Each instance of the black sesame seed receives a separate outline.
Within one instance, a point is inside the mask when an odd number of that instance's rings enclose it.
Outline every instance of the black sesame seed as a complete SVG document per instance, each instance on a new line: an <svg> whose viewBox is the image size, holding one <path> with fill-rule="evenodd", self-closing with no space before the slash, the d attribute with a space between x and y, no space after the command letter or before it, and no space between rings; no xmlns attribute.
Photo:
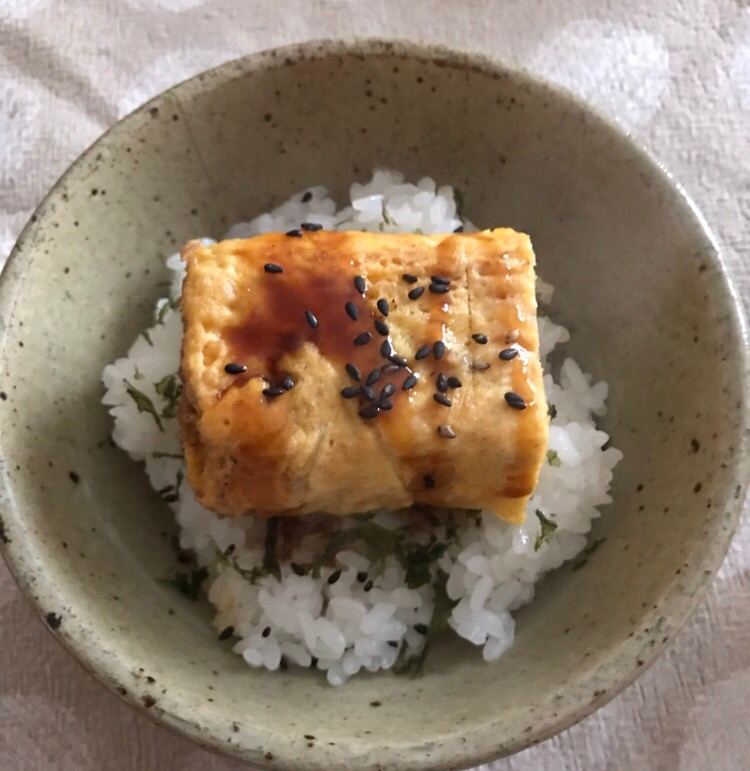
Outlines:
<svg viewBox="0 0 750 771"><path fill-rule="evenodd" d="M361 276L356 276L353 281L355 289L361 294L365 294L366 290L366 284L365 279Z"/></svg>
<svg viewBox="0 0 750 771"><path fill-rule="evenodd" d="M410 300L415 300L419 298L423 295L425 289L422 285L422 287L416 287L408 292L408 296Z"/></svg>
<svg viewBox="0 0 750 771"><path fill-rule="evenodd" d="M380 369L374 369L369 373L365 383L366 386L371 386L375 384L381 378L382 372Z"/></svg>
<svg viewBox="0 0 750 771"><path fill-rule="evenodd" d="M359 410L359 416L364 419L370 419L374 418L378 415L379 411L379 407L375 404L371 404Z"/></svg>
<svg viewBox="0 0 750 771"><path fill-rule="evenodd" d="M384 298L380 298L376 304L378 309L384 317L389 315L389 302Z"/></svg>
<svg viewBox="0 0 750 771"><path fill-rule="evenodd" d="M361 373L359 369L352 363L348 363L344 366L347 372L354 380L359 381L361 380Z"/></svg>
<svg viewBox="0 0 750 771"><path fill-rule="evenodd" d="M436 341L433 346L433 354L436 359L441 359L445 352L446 348L445 344L441 341Z"/></svg>
<svg viewBox="0 0 750 771"><path fill-rule="evenodd" d="M423 623L418 623L414 625L414 629L418 634L425 635L428 633L428 626Z"/></svg>
<svg viewBox="0 0 750 771"><path fill-rule="evenodd" d="M273 386L275 387L270 387L263 389L262 394L268 397L276 397L282 395L285 391L284 387Z"/></svg>
<svg viewBox="0 0 750 771"><path fill-rule="evenodd" d="M341 577L342 571L341 569L337 569L328 577L327 582L330 586L331 585L335 584L339 579Z"/></svg>
<svg viewBox="0 0 750 771"><path fill-rule="evenodd" d="M303 234L302 230L298 229L293 229L289 231L287 231L285 235L289 237L301 237Z"/></svg>
<svg viewBox="0 0 750 771"><path fill-rule="evenodd" d="M356 579L359 583L364 583L367 579L369 574L365 571L359 571L357 574Z"/></svg>
<svg viewBox="0 0 750 771"><path fill-rule="evenodd" d="M389 341L387 340L382 342L380 349L380 354L384 357L389 357L392 353L392 347Z"/></svg>
<svg viewBox="0 0 750 771"><path fill-rule="evenodd" d="M406 359L400 356L395 354L391 354L387 359L394 364L398 365L400 367L406 367L408 363Z"/></svg>
<svg viewBox="0 0 750 771"><path fill-rule="evenodd" d="M435 487L435 479L430 475L424 475L423 480L424 488L431 489Z"/></svg>
<svg viewBox="0 0 750 771"><path fill-rule="evenodd" d="M358 396L361 392L360 386L353 385L343 388L340 392L343 398L348 399L354 398Z"/></svg>
<svg viewBox="0 0 750 771"><path fill-rule="evenodd" d="M264 271L268 273L282 273L284 269L280 265L273 263L266 263L264 266Z"/></svg>
<svg viewBox="0 0 750 771"><path fill-rule="evenodd" d="M396 386L390 382L389 384L385 385L381 391L379 398L382 400L386 399L394 395L396 391Z"/></svg>
<svg viewBox="0 0 750 771"><path fill-rule="evenodd" d="M219 640L222 641L229 639L234 633L234 626L229 626L224 628L219 635Z"/></svg>
<svg viewBox="0 0 750 771"><path fill-rule="evenodd" d="M374 389L368 386L364 386L361 388L361 392L364 399L371 402L375 401L377 397Z"/></svg>
<svg viewBox="0 0 750 771"><path fill-rule="evenodd" d="M378 402L377 406L378 406L381 411L388 411L392 409L394 405L391 400L386 398Z"/></svg>
<svg viewBox="0 0 750 771"><path fill-rule="evenodd" d="M440 373L437 378L436 382L436 386L439 392L444 393L448 390L448 384L446 375L444 373Z"/></svg>
<svg viewBox="0 0 750 771"><path fill-rule="evenodd" d="M513 408L518 410L522 410L526 409L527 405L524 399L518 394L514 392L507 392L504 396L507 403Z"/></svg>
<svg viewBox="0 0 750 771"><path fill-rule="evenodd" d="M390 647L394 648L398 648L399 646L399 642L394 640L390 640L386 642Z"/></svg>
<svg viewBox="0 0 750 771"><path fill-rule="evenodd" d="M463 225L459 225L452 231L455 233L463 233L464 231L464 227Z"/></svg>
<svg viewBox="0 0 750 771"><path fill-rule="evenodd" d="M416 275L406 273L402 275L402 279L407 283L412 284L417 282L418 278Z"/></svg>
<svg viewBox="0 0 750 771"><path fill-rule="evenodd" d="M455 376L450 376L447 380L447 384L449 388L461 388L462 384L461 380Z"/></svg>
<svg viewBox="0 0 750 771"><path fill-rule="evenodd" d="M301 201L303 203L307 203L311 200L313 196L312 192L308 191L303 194Z"/></svg>
<svg viewBox="0 0 750 771"><path fill-rule="evenodd" d="M393 374L401 368L396 364L390 363L383 366L382 371L384 375L388 375Z"/></svg>
<svg viewBox="0 0 750 771"><path fill-rule="evenodd" d="M432 349L432 346L428 344L425 344L418 349L415 355L415 359L420 360L426 358L429 354Z"/></svg>
<svg viewBox="0 0 750 771"><path fill-rule="evenodd" d="M450 425L442 424L437 427L437 432L440 437L445 438L451 439L456 437L455 433Z"/></svg>
<svg viewBox="0 0 750 771"><path fill-rule="evenodd" d="M486 370L490 368L490 364L485 361L473 361L471 367L475 370L482 371Z"/></svg>
<svg viewBox="0 0 750 771"><path fill-rule="evenodd" d="M451 279L447 277L438 275L432 275L431 278L432 283L437 284L448 285L451 283Z"/></svg>
<svg viewBox="0 0 750 771"><path fill-rule="evenodd" d="M324 226L318 223L305 222L300 225L301 229L309 232L313 232L321 230Z"/></svg>
<svg viewBox="0 0 750 771"><path fill-rule="evenodd" d="M347 314L350 318L354 320L358 320L359 316L359 311L357 306L354 302L350 301L345 304L345 310Z"/></svg>
<svg viewBox="0 0 750 771"><path fill-rule="evenodd" d="M433 399L439 404L446 407L452 407L452 400L448 397L441 393L433 393Z"/></svg>
<svg viewBox="0 0 750 771"><path fill-rule="evenodd" d="M306 574L305 568L295 562L291 562L291 568L294 573L300 577Z"/></svg>
<svg viewBox="0 0 750 771"><path fill-rule="evenodd" d="M232 362L225 365L225 373L232 375L236 375L243 374L247 370L246 366L240 363Z"/></svg>
<svg viewBox="0 0 750 771"><path fill-rule="evenodd" d="M429 291L435 294L442 294L446 293L450 291L450 287L448 285L442 284L431 283L429 286Z"/></svg>
<svg viewBox="0 0 750 771"><path fill-rule="evenodd" d="M406 391L410 390L415 387L418 381L418 376L412 373L404 380L402 387L403 390Z"/></svg>
<svg viewBox="0 0 750 771"><path fill-rule="evenodd" d="M263 629L262 634L262 638L266 638L270 635L271 631L271 626L267 626Z"/></svg>
<svg viewBox="0 0 750 771"><path fill-rule="evenodd" d="M305 316L309 325L314 329L317 329L319 325L318 319L316 317L310 310L305 310Z"/></svg>
<svg viewBox="0 0 750 771"><path fill-rule="evenodd" d="M224 551L224 556L228 557L229 556L236 550L236 544L230 544Z"/></svg>
<svg viewBox="0 0 750 771"><path fill-rule="evenodd" d="M488 337L484 334L478 333L472 335L472 339L477 343L481 345L484 345L488 343Z"/></svg>
<svg viewBox="0 0 750 771"><path fill-rule="evenodd" d="M289 390L293 388L295 383L292 376L288 375L283 378L281 385L285 390Z"/></svg>
<svg viewBox="0 0 750 771"><path fill-rule="evenodd" d="M373 587L374 585L372 580L368 580L365 584L363 588L364 592L369 592Z"/></svg>
<svg viewBox="0 0 750 771"><path fill-rule="evenodd" d="M389 328L387 323L381 319L377 319L374 323L375 328L378 333L383 336L389 336Z"/></svg>
<svg viewBox="0 0 750 771"><path fill-rule="evenodd" d="M518 354L518 350L514 348L507 348L499 351L499 358L505 361L509 361L515 358Z"/></svg>
<svg viewBox="0 0 750 771"><path fill-rule="evenodd" d="M354 338L353 344L359 346L364 345L368 343L372 338L372 334L369 332L363 332Z"/></svg>

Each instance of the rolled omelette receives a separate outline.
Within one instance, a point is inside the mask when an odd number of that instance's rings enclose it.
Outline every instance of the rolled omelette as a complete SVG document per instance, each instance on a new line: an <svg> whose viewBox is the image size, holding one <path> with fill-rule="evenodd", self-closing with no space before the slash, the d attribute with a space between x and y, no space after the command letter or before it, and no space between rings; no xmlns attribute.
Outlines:
<svg viewBox="0 0 750 771"><path fill-rule="evenodd" d="M224 517L320 514L344 515L423 504L447 508L488 509L509 522L522 522L545 455L549 423L540 362L535 293L535 259L529 236L505 228L467 234L421 235L332 232L308 225L288 233L273 233L206 246L192 240L181 250L187 269L181 304L184 331L181 356L182 393L179 417L189 482L200 504Z"/></svg>

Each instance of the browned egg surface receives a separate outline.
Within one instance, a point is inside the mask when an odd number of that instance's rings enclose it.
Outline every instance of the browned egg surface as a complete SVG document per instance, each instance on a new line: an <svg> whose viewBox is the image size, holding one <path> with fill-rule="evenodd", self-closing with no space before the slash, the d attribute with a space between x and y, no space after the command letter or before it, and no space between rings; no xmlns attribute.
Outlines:
<svg viewBox="0 0 750 771"><path fill-rule="evenodd" d="M227 516L313 513L350 514L384 507L401 509L417 502L441 507L488 508L509 521L520 522L538 477L547 442L548 420L538 350L533 252L528 237L507 228L478 233L422 236L300 230L205 246L191 241L182 252L188 267L182 302L184 328L181 371L185 386L180 417L190 482L201 504Z"/></svg>

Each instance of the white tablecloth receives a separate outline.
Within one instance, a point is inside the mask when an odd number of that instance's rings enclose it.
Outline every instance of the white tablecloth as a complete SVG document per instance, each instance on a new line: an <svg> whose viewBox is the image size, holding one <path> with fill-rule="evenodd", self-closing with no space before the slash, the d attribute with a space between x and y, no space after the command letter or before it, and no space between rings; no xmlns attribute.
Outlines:
<svg viewBox="0 0 750 771"><path fill-rule="evenodd" d="M750 8L747 0L609 0L165 0L0 0L0 257L4 259L36 203L71 162L95 138L127 111L172 83L225 60L268 47L318 37L355 36L399 36L467 48L520 63L581 93L645 141L694 197L718 235L746 300L750 300ZM750 520L746 516L729 556L707 598L666 655L626 691L582 723L558 737L491 767L495 771L662 769L681 771L739 771L750 768ZM74 771L147 770L223 771L245 767L212 755L138 717L89 677L52 639L21 597L2 564L0 578L0 770L57 769Z"/></svg>

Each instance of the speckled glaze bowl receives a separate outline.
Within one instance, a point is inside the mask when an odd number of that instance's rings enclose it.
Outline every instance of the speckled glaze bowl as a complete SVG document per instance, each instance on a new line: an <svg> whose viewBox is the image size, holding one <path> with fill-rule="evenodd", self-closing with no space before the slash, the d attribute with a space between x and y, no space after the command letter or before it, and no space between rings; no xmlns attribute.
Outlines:
<svg viewBox="0 0 750 771"><path fill-rule="evenodd" d="M410 44L370 41L313 43L249 56L178 85L120 122L74 164L38 209L19 241L1 280L0 478L3 551L20 585L59 640L101 681L137 709L202 744L269 768L327 771L461 768L512 753L566 728L611 698L654 660L696 606L725 554L737 521L747 473L747 338L736 294L706 226L679 188L643 151L571 95L484 58ZM606 428L626 458L617 469L612 504L591 537L604 540L594 553L544 580L534 603L519 612L516 644L500 662L487 666L475 649L446 638L418 680L387 676L360 677L335 690L313 671L254 672L215 638L206 603L192 602L158 581L174 570L172 517L137 466L109 443L110 419L101 404L101 368L126 349L148 321L165 276L164 258L192 236L219 235L234 221L251 217L308 185L322 183L340 193L379 164L400 169L413 179L425 174L463 189L469 218L481 226L509 225L532 233L543 275L556 286L555 316L573 331L572 354L611 388Z"/></svg>

